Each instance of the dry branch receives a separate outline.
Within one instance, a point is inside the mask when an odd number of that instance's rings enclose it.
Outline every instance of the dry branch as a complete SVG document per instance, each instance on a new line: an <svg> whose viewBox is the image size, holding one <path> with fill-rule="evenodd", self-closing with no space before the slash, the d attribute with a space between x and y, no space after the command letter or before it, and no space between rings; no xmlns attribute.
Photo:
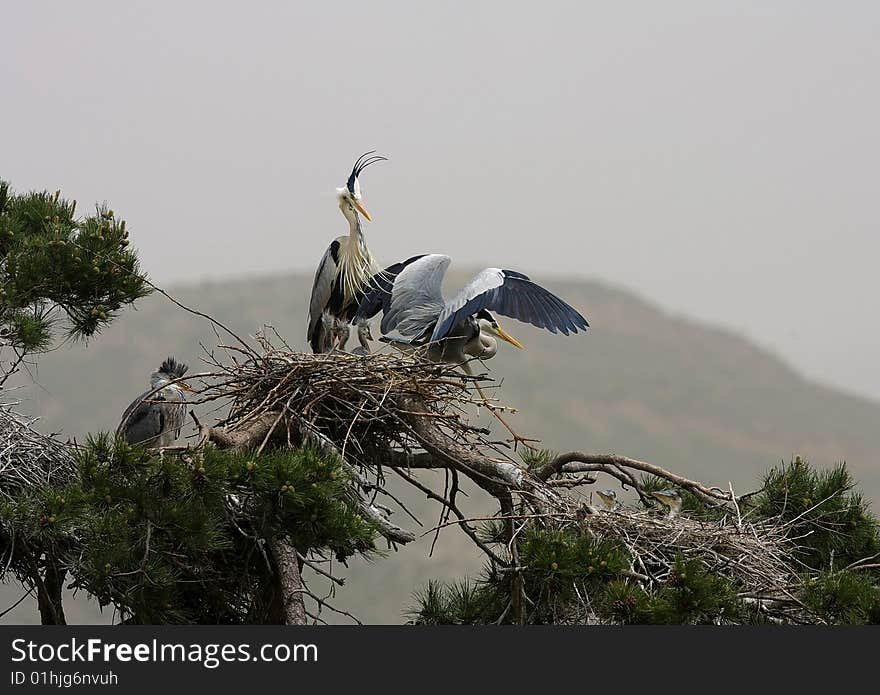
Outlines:
<svg viewBox="0 0 880 695"><path fill-rule="evenodd" d="M610 469L631 469L657 476L692 492L705 501L712 503L731 501L731 495L717 488L710 488L697 481L691 480L650 463L614 454L591 454L580 452L569 452L558 456L536 471L536 477L544 482L555 474L585 472L601 470L606 472Z"/></svg>

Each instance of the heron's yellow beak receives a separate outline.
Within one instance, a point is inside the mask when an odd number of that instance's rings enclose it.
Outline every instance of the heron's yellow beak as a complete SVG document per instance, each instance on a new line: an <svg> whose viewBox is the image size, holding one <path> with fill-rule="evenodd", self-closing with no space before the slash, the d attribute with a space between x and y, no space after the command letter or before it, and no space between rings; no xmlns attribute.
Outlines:
<svg viewBox="0 0 880 695"><path fill-rule="evenodd" d="M194 390L193 389L188 383L184 382L178 382L181 388L186 391L190 392Z"/></svg>
<svg viewBox="0 0 880 695"><path fill-rule="evenodd" d="M520 349L524 349L524 347L521 343L511 336L498 326L496 324L495 330L498 336L503 340L507 342Z"/></svg>
<svg viewBox="0 0 880 695"><path fill-rule="evenodd" d="M372 221L371 216L363 206L358 200L353 200L353 203L356 208L368 221Z"/></svg>

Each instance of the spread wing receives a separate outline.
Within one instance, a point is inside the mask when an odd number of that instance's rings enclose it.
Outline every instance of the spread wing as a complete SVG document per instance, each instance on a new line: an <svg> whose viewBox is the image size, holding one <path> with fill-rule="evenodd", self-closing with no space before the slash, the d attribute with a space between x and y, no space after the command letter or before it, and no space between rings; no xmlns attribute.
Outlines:
<svg viewBox="0 0 880 695"><path fill-rule="evenodd" d="M375 274L369 283L353 319L355 324L371 319L381 311L388 312L390 306L393 284L404 268L416 261L424 257L424 255L417 255L406 260L392 265Z"/></svg>
<svg viewBox="0 0 880 695"><path fill-rule="evenodd" d="M417 259L405 266L399 273L392 284L390 301L382 319L381 328L383 335L395 330L404 335L413 336L424 332L427 327L435 322L445 307L441 289L443 278L451 261L449 256L438 254L428 254Z"/></svg>
<svg viewBox="0 0 880 695"><path fill-rule="evenodd" d="M337 238L330 245L322 257L317 269L314 279L309 308L309 321L307 337L315 352L322 352L324 343L323 334L322 314L330 301L334 283L338 270L338 258L340 243Z"/></svg>
<svg viewBox="0 0 880 695"><path fill-rule="evenodd" d="M587 329L589 324L581 314L560 298L516 271L488 268L479 273L452 299L446 305L439 317L431 338L432 342L444 337L456 324L483 309L495 312L555 333L560 332L566 335Z"/></svg>

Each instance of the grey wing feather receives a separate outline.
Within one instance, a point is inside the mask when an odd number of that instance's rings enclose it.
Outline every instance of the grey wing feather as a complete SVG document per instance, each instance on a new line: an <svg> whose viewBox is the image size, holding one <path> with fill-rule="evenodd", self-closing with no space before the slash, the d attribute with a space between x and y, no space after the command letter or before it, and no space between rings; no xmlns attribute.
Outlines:
<svg viewBox="0 0 880 695"><path fill-rule="evenodd" d="M488 293L503 285L504 279L503 271L496 268L487 268L479 273L463 287L461 291L446 303L444 310L437 319L437 323L432 337L432 341L443 337L461 320L486 307L482 305L466 314L462 312Z"/></svg>
<svg viewBox="0 0 880 695"><path fill-rule="evenodd" d="M443 337L459 322L481 310L486 309L547 330L553 333L561 332L565 335L587 329L589 324L583 316L560 298L516 271L489 268L480 272L449 302L437 321L431 340L437 340Z"/></svg>
<svg viewBox="0 0 880 695"><path fill-rule="evenodd" d="M445 305L442 295L442 282L451 260L449 256L438 254L429 254L415 261L403 269L396 278L392 288L390 304L382 319L381 329L384 334L396 330L404 335L416 335L424 331L443 312Z"/></svg>
<svg viewBox="0 0 880 695"><path fill-rule="evenodd" d="M358 324L373 318L381 311L386 314L390 307L392 288L397 277L406 267L424 257L424 253L392 265L375 274L371 280L358 307L357 311L353 319L353 323Z"/></svg>
<svg viewBox="0 0 880 695"><path fill-rule="evenodd" d="M162 433L165 424L162 404L151 402L157 399L157 394L146 391L127 407L122 417L125 438L130 444L134 444L155 439Z"/></svg>
<svg viewBox="0 0 880 695"><path fill-rule="evenodd" d="M312 340L314 332L321 321L321 316L330 299L335 278L337 274L338 266L334 257L334 244L338 249L339 243L339 238L329 245L318 266L315 276L310 300L309 313L308 341Z"/></svg>

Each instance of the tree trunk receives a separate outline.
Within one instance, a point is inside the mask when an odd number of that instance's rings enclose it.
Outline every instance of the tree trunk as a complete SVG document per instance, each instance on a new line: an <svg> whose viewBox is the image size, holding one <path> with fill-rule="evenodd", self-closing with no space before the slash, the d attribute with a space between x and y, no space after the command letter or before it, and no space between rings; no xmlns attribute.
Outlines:
<svg viewBox="0 0 880 695"><path fill-rule="evenodd" d="M298 556L296 549L286 541L275 539L269 542L269 552L274 573L269 611L269 618L273 624L294 625L304 625L308 623L303 596L305 589L302 581ZM230 432L220 429L201 425L196 421L203 439L214 443L221 448L239 452L258 447L275 432L281 420L281 415L277 413L265 413L247 427L237 431Z"/></svg>
<svg viewBox="0 0 880 695"><path fill-rule="evenodd" d="M42 625L66 625L66 620L63 609L62 594L63 584L67 569L61 568L54 562L49 560L42 580L37 575L37 594L38 604Z"/></svg>
<svg viewBox="0 0 880 695"><path fill-rule="evenodd" d="M270 550L275 577L274 581L272 599L270 606L270 618L273 624L292 625L307 625L307 618L303 596L304 588L301 577L298 557L295 548L285 541L279 540L273 540L270 544Z"/></svg>

